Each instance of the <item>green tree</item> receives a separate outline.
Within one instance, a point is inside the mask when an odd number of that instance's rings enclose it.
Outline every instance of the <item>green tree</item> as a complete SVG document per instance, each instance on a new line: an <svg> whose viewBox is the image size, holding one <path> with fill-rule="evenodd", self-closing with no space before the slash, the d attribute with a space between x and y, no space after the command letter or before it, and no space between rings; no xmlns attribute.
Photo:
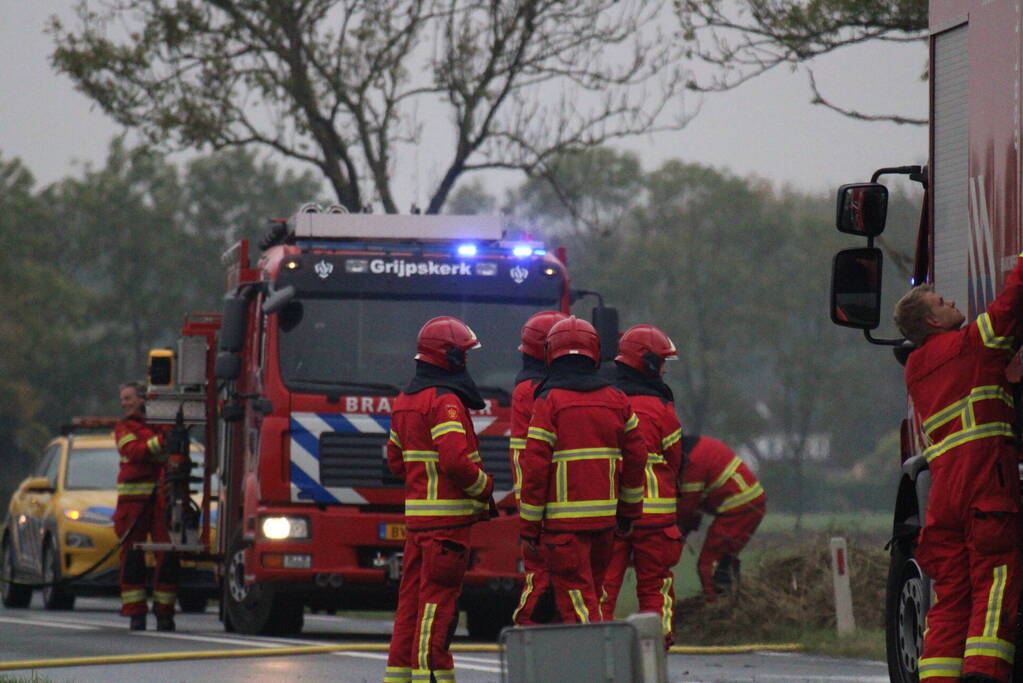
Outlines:
<svg viewBox="0 0 1023 683"><path fill-rule="evenodd" d="M354 211L377 199L388 213L399 211L392 178L397 166L406 164L403 144L426 145L443 160L425 212L439 213L462 174L482 169L519 169L532 173L559 152L593 146L616 138L684 124L666 105L676 102L685 82L677 68L680 47L663 33L665 8L653 0L517 0L497 3L474 0L310 0L303 2L230 2L226 0L123 0L115 3L81 2L76 27L67 28L54 18L49 29L55 40L54 65L118 122L141 131L151 142L185 148L260 145L317 168L329 182L339 202ZM420 113L440 107L446 111L419 118Z"/></svg>

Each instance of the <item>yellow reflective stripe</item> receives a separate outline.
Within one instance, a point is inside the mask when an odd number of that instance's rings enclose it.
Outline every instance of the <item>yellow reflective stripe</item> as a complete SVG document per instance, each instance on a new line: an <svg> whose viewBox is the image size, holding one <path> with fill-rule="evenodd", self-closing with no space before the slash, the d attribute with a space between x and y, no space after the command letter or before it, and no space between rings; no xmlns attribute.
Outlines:
<svg viewBox="0 0 1023 683"><path fill-rule="evenodd" d="M476 514L484 508L484 503L470 499L407 499L405 503L405 516L456 516Z"/></svg>
<svg viewBox="0 0 1023 683"><path fill-rule="evenodd" d="M967 396L938 411L923 422L920 428L929 439L933 431L957 417L962 418L962 428L974 426L973 404L979 401L986 400L999 399L1006 403L1010 408L1014 408L1014 400L1011 394L999 385L985 385L972 388Z"/></svg>
<svg viewBox="0 0 1023 683"><path fill-rule="evenodd" d="M432 450L406 450L402 453L404 462L439 462L439 452Z"/></svg>
<svg viewBox="0 0 1023 683"><path fill-rule="evenodd" d="M486 472L481 469L478 474L477 479L472 485L464 489L464 492L471 497L476 498L482 493L486 486L488 480Z"/></svg>
<svg viewBox="0 0 1023 683"><path fill-rule="evenodd" d="M676 510L677 500L674 498L643 498L642 512L651 514L674 513Z"/></svg>
<svg viewBox="0 0 1023 683"><path fill-rule="evenodd" d="M959 431L949 435L936 444L930 446L923 451L924 457L929 463L953 448L978 439L997 436L1004 436L1012 438L1014 434L1010 424L1002 422L995 422Z"/></svg>
<svg viewBox="0 0 1023 683"><path fill-rule="evenodd" d="M596 448L584 448L557 450L552 453L552 461L569 461L599 459L614 459L621 458L621 453L620 449L612 448Z"/></svg>
<svg viewBox="0 0 1023 683"><path fill-rule="evenodd" d="M147 448L151 454L156 455L160 455L163 451L163 447L160 442L160 438L158 436L154 436L147 440Z"/></svg>
<svg viewBox="0 0 1023 683"><path fill-rule="evenodd" d="M742 463L741 459L736 456L711 484L706 487L708 493L722 486L736 471Z"/></svg>
<svg viewBox="0 0 1023 683"><path fill-rule="evenodd" d="M557 437L555 433L546 430L539 427L529 426L527 434L527 438L531 438L547 442L547 443L553 447L556 443Z"/></svg>
<svg viewBox="0 0 1023 683"><path fill-rule="evenodd" d="M116 485L118 495L142 495L151 493L156 486L155 482L123 482Z"/></svg>
<svg viewBox="0 0 1023 683"><path fill-rule="evenodd" d="M690 483L684 483L681 488L682 493L693 492L698 492L702 491L705 487L705 482L692 482Z"/></svg>
<svg viewBox="0 0 1023 683"><path fill-rule="evenodd" d="M761 484L759 482L741 493L732 496L725 499L717 509L718 514L736 508L759 497L764 492Z"/></svg>
<svg viewBox="0 0 1023 683"><path fill-rule="evenodd" d="M433 462L424 463L427 477L427 490L426 497L430 500L436 500L438 495L438 486L439 478L437 468L437 463Z"/></svg>
<svg viewBox="0 0 1023 683"><path fill-rule="evenodd" d="M520 462L520 450L512 450L513 485L514 494L517 502L521 499L521 492L522 472Z"/></svg>
<svg viewBox="0 0 1023 683"><path fill-rule="evenodd" d="M967 639L964 653L964 657L972 657L983 656L999 658L1012 664L1014 662L1015 646L1013 643L994 637L972 637Z"/></svg>
<svg viewBox="0 0 1023 683"><path fill-rule="evenodd" d="M462 424L457 421L448 421L434 426L431 430L431 438L435 440L441 436L450 433L457 433L466 434L465 430Z"/></svg>
<svg viewBox="0 0 1023 683"><path fill-rule="evenodd" d="M579 623L589 623L589 614L585 604L585 602L579 590L569 590L568 592L573 607L579 619Z"/></svg>
<svg viewBox="0 0 1023 683"><path fill-rule="evenodd" d="M514 450L521 450L526 448L527 442L526 438L516 438L510 438L510 448Z"/></svg>
<svg viewBox="0 0 1023 683"><path fill-rule="evenodd" d="M639 420L635 413L632 413L628 419L625 424L624 431L628 432L638 427L639 423Z"/></svg>
<svg viewBox="0 0 1023 683"><path fill-rule="evenodd" d="M419 669L429 670L429 650L430 638L437 604L428 602L425 606L419 626L419 645L417 658Z"/></svg>
<svg viewBox="0 0 1023 683"><path fill-rule="evenodd" d="M981 339L985 346L996 349L1010 350L1014 341L1012 336L997 336L994 331L989 314L985 312L979 316L976 321L980 333Z"/></svg>
<svg viewBox="0 0 1023 683"><path fill-rule="evenodd" d="M176 593L163 591L154 591L153 596L155 602L162 604L173 604L176 599Z"/></svg>
<svg viewBox="0 0 1023 683"><path fill-rule="evenodd" d="M547 504L545 508L545 518L550 519L565 519L615 515L617 510L617 500L587 500L585 501L553 502Z"/></svg>
<svg viewBox="0 0 1023 683"><path fill-rule="evenodd" d="M514 611L512 617L513 623L517 623L518 616L521 611L526 605L527 601L533 590L534 572L527 572L525 575L525 581L518 605Z"/></svg>
<svg viewBox="0 0 1023 683"><path fill-rule="evenodd" d="M944 677L959 678L962 671L963 662L962 658L933 657L935 658L923 658L919 659L918 667L919 677L921 680L933 677Z"/></svg>
<svg viewBox="0 0 1023 683"><path fill-rule="evenodd" d="M672 630L673 608L672 577L664 578L661 589L662 601L662 617L661 621L662 629L662 633L666 635L670 634Z"/></svg>
<svg viewBox="0 0 1023 683"><path fill-rule="evenodd" d="M655 464L665 464L666 460L663 454L659 453L647 453L647 462Z"/></svg>
<svg viewBox="0 0 1023 683"><path fill-rule="evenodd" d="M985 626L982 635L986 637L996 637L1002 609L1003 596L1007 574L1007 565L1000 565L993 568L992 584L989 590L985 619Z"/></svg>
<svg viewBox="0 0 1023 683"><path fill-rule="evenodd" d="M123 457L123 455L120 459L120 463L122 463L122 464L130 462L130 459L127 457Z"/></svg>
<svg viewBox="0 0 1023 683"><path fill-rule="evenodd" d="M482 462L482 459L478 451L472 451L467 456L470 461L478 464Z"/></svg>
<svg viewBox="0 0 1023 683"><path fill-rule="evenodd" d="M434 670L432 671L434 683L453 683L455 680L455 675L454 670Z"/></svg>
<svg viewBox="0 0 1023 683"><path fill-rule="evenodd" d="M608 480L609 484L608 495L608 499L617 497L617 492L616 494L618 484L617 469L617 460L613 458L608 460Z"/></svg>
<svg viewBox="0 0 1023 683"><path fill-rule="evenodd" d="M387 666L385 672L384 683L410 683L411 679L412 671L411 667L401 667Z"/></svg>
<svg viewBox="0 0 1023 683"><path fill-rule="evenodd" d="M560 502L566 501L568 497L567 464L564 462L556 462L555 467L556 493L556 500Z"/></svg>
<svg viewBox="0 0 1023 683"><path fill-rule="evenodd" d="M128 443L137 439L138 437L133 433L128 433L123 436L117 443L118 450Z"/></svg>
<svg viewBox="0 0 1023 683"><path fill-rule="evenodd" d="M392 428L389 432L389 440L395 444L400 450L401 447L401 443L397 434Z"/></svg>
<svg viewBox="0 0 1023 683"><path fill-rule="evenodd" d="M125 604L145 601L146 594L144 589L137 589L133 590L122 591L121 594L122 603Z"/></svg>
<svg viewBox="0 0 1023 683"><path fill-rule="evenodd" d="M433 679L432 672L428 669L413 669L411 680L414 683L422 682L423 683L432 683Z"/></svg>
<svg viewBox="0 0 1023 683"><path fill-rule="evenodd" d="M650 454L648 454L647 460L647 464L645 468L646 482L646 497L655 498L659 496L659 489L656 475L654 471L654 464L650 460Z"/></svg>
<svg viewBox="0 0 1023 683"><path fill-rule="evenodd" d="M661 442L662 450L666 450L673 445L681 440L682 436L682 430L679 428L663 438Z"/></svg>
<svg viewBox="0 0 1023 683"><path fill-rule="evenodd" d="M520 502L520 515L525 521L536 522L543 520L545 509L545 505L534 505L524 502Z"/></svg>
<svg viewBox="0 0 1023 683"><path fill-rule="evenodd" d="M620 496L621 500L627 503L640 503L643 499L643 487L626 487L622 486Z"/></svg>

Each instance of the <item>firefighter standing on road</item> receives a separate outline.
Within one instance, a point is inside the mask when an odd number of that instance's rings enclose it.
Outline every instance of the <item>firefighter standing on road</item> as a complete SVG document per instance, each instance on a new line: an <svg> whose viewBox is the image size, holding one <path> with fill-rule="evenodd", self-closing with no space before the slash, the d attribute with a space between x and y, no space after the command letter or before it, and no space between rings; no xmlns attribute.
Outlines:
<svg viewBox="0 0 1023 683"><path fill-rule="evenodd" d="M535 387L546 377L545 348L546 338L551 326L569 316L558 311L541 311L528 318L521 331L521 343L518 348L522 355L523 368L517 377L511 403L510 453L516 502L520 500L521 475L520 456L526 445L527 433L533 409ZM519 603L513 615L515 623L522 626L549 622L556 618L549 576L542 562L535 555L526 555L524 559L524 586Z"/></svg>
<svg viewBox="0 0 1023 683"><path fill-rule="evenodd" d="M416 375L393 404L392 427L387 445L387 462L392 473L405 481L405 517L407 530L398 603L384 681L388 683L407 683L411 681L454 681L454 664L448 646L457 623L457 601L469 559L471 525L478 520L489 518L488 504L493 492L493 478L482 469L477 438L467 409L484 409L485 403L466 369L466 351L481 346L471 328L456 318L446 316L430 319L417 335Z"/></svg>
<svg viewBox="0 0 1023 683"><path fill-rule="evenodd" d="M1004 372L1015 345L1012 335L1019 322L1023 300L1023 261L1021 257L1009 274L1004 289L977 319L964 327L965 316L927 284L915 287L898 302L894 318L901 331L916 346L905 366L905 380L926 447L923 451L933 480L915 558L931 579L937 600L928 613L919 670L921 681L1008 681L1013 667L1018 607L1020 598L1019 513L1020 498L1018 468L1020 452L1016 439L1016 413L1012 392Z"/></svg>
<svg viewBox="0 0 1023 683"><path fill-rule="evenodd" d="M733 575L737 577L739 569L738 555L758 527L766 512L766 495L760 483L747 466L725 443L711 437L695 435L683 437L682 446L685 456L679 490L678 512L679 528L686 534L698 528L702 512L714 515L715 519L707 530L697 563L697 569L705 598L709 602L716 600L717 596L730 588Z"/></svg>
<svg viewBox="0 0 1023 683"><path fill-rule="evenodd" d="M638 430L638 420L625 395L596 373L600 356L598 336L592 325L573 316L554 324L547 337L548 376L538 386L525 449L520 458L522 472L520 514L524 556L544 561L554 587L556 605L564 623L585 623L601 620L599 605L604 575L610 558L616 525L625 534L641 512L646 447Z"/></svg>
<svg viewBox="0 0 1023 683"><path fill-rule="evenodd" d="M120 462L117 484L118 499L114 517L115 533L121 538L130 528L131 534L124 539L120 551L121 614L130 617L130 630L145 630L147 609L145 584L146 572L144 551L133 548L135 543L144 542L148 533L154 542L169 542L163 498L157 489L164 473L167 456L167 439L172 427L168 425L151 426L146 423L144 415L144 387L140 383L130 382L120 385L120 401L123 415L114 430ZM175 629L174 614L179 568L177 553L157 552L153 597L153 611L156 616L158 631L171 631Z"/></svg>
<svg viewBox="0 0 1023 683"><path fill-rule="evenodd" d="M625 569L631 564L635 566L637 594L640 612L652 612L660 615L666 645L671 645L674 598L672 569L679 559L683 545L682 536L676 524L677 480L682 462L682 429L674 408L672 391L662 380L665 361L678 359L676 348L668 336L652 325L637 325L626 331L620 339L616 359L618 377L615 385L627 395L632 408L639 419L639 431L646 445L647 459L641 516L635 523L630 536L616 536L611 562L604 579L605 597L601 604L603 619L612 620Z"/></svg>

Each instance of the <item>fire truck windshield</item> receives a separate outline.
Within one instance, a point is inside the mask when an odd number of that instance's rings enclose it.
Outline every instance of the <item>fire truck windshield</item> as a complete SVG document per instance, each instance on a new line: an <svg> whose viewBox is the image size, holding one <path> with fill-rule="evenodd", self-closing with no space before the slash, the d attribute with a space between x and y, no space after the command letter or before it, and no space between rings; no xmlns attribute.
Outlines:
<svg viewBox="0 0 1023 683"><path fill-rule="evenodd" d="M521 367L521 353L517 350L521 327L530 315L540 310L558 307L553 301L547 306L487 302L361 299L307 297L294 299L279 315L279 338L280 366L285 384L290 390L305 393L334 393L389 394L406 385L414 373L415 340L419 329L430 318L442 315L452 315L465 321L478 336L483 347L469 352L468 368L476 383L482 387L500 388L496 393L504 394L512 389L515 377ZM495 392L484 389L484 394L493 396Z"/></svg>

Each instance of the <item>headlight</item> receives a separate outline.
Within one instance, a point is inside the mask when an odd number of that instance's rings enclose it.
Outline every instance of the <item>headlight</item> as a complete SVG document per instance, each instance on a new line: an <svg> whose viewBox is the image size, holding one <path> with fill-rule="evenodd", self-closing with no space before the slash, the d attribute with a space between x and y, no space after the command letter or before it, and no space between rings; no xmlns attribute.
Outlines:
<svg viewBox="0 0 1023 683"><path fill-rule="evenodd" d="M295 539L304 539L309 538L309 523L305 517L283 516L263 517L261 528L264 537L272 540Z"/></svg>
<svg viewBox="0 0 1023 683"><path fill-rule="evenodd" d="M65 540L67 547L74 548L90 548L94 547L94 543L90 537L84 534L69 532L66 535Z"/></svg>
<svg viewBox="0 0 1023 683"><path fill-rule="evenodd" d="M64 514L65 518L72 521L107 526L111 526L113 523L111 516L105 513L103 510L91 507L84 510L74 509L65 509Z"/></svg>

